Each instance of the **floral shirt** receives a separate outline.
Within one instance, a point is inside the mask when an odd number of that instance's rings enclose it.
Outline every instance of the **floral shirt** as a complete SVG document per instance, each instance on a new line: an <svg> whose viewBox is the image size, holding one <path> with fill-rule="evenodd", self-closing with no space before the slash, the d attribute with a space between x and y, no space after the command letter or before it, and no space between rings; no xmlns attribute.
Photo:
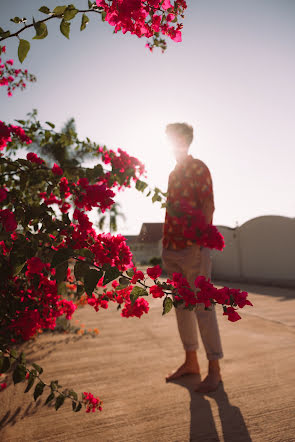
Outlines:
<svg viewBox="0 0 295 442"><path fill-rule="evenodd" d="M211 175L206 165L200 159L195 159L190 154L181 164L177 164L174 170L170 173L168 185L167 205L163 235L163 247L176 250L185 248L193 244L191 241L184 237L183 231L184 227L181 216L179 216L179 208L182 203L190 208L203 210L206 207L210 206L213 214L214 208L214 201ZM212 218L210 222L212 223Z"/></svg>

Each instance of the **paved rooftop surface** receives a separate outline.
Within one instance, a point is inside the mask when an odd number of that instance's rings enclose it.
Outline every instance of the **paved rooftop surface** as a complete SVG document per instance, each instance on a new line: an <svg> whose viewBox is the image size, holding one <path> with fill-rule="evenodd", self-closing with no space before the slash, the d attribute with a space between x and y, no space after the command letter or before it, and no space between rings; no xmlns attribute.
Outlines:
<svg viewBox="0 0 295 442"><path fill-rule="evenodd" d="M10 385L1 393L0 421L2 426L0 437L2 442L27 441L95 441L106 442L127 441L146 442L175 441L278 442L295 442L295 290L251 285L225 283L232 287L237 286L247 290L254 307L247 307L241 310L242 321L231 323L222 316L222 308L217 308L225 358L221 361L223 384L215 393L201 395L193 391L199 379L193 376L182 378L180 382L166 383L164 379L166 374L182 362L183 353L177 330L174 311L162 318L160 300L152 300L149 314L141 318L122 318L112 305L107 311L96 312L90 307L81 308L75 316L89 328L99 327L100 333L98 337L44 334L24 346L29 360L39 363L44 369L44 380L58 379L62 385L74 388L77 392L90 391L101 397L105 403L102 413L87 414L83 411L76 414L71 411L71 404L66 402L57 412L51 407L43 405L45 397L34 402L31 393L23 394L24 384ZM206 373L207 362L201 343L199 353L202 376Z"/></svg>

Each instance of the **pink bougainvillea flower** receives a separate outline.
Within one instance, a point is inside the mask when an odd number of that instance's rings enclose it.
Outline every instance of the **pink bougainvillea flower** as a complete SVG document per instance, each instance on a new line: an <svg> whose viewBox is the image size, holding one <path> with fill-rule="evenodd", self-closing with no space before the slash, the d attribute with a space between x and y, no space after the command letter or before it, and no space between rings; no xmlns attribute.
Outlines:
<svg viewBox="0 0 295 442"><path fill-rule="evenodd" d="M68 179L66 177L62 177L59 183L60 191L64 193L66 198L67 197L70 196L69 190L70 191Z"/></svg>
<svg viewBox="0 0 295 442"><path fill-rule="evenodd" d="M162 270L160 266L158 265L155 266L147 269L147 273L150 278L154 280L162 275Z"/></svg>
<svg viewBox="0 0 295 442"><path fill-rule="evenodd" d="M149 287L150 292L154 298L160 298L164 296L165 294L162 288L156 285Z"/></svg>
<svg viewBox="0 0 295 442"><path fill-rule="evenodd" d="M32 142L32 140L28 137L23 129L19 126L12 125L10 124L9 126L10 132L19 138L23 143L27 144L31 144Z"/></svg>
<svg viewBox="0 0 295 442"><path fill-rule="evenodd" d="M133 268L134 274L132 278L131 283L134 284L139 280L143 280L144 279L144 275L142 271L137 271L136 267Z"/></svg>
<svg viewBox="0 0 295 442"><path fill-rule="evenodd" d="M97 410L102 411L102 401L97 397L96 399L92 394L88 392L84 392L83 395L83 401L86 406L86 411L87 413L91 412L95 412Z"/></svg>
<svg viewBox="0 0 295 442"><path fill-rule="evenodd" d="M7 384L8 383L4 382L0 384L0 391L5 390L3 389L7 388Z"/></svg>
<svg viewBox="0 0 295 442"><path fill-rule="evenodd" d="M4 228L6 232L11 232L17 229L17 222L14 213L8 210L9 209L3 209L5 210L0 210L0 221L3 225Z"/></svg>
<svg viewBox="0 0 295 442"><path fill-rule="evenodd" d="M170 0L164 0L162 6L163 9L166 10L170 8L172 8L172 6Z"/></svg>
<svg viewBox="0 0 295 442"><path fill-rule="evenodd" d="M27 155L27 160L32 161L30 162L38 164L42 164L44 163L44 159L43 161L39 156L38 158L38 155L32 152L29 152Z"/></svg>
<svg viewBox="0 0 295 442"><path fill-rule="evenodd" d="M247 299L248 293L244 291L241 292L240 289L230 289L230 292L233 298L236 305L238 305L239 308L243 308L246 304L247 305L253 306L253 304Z"/></svg>
<svg viewBox="0 0 295 442"><path fill-rule="evenodd" d="M133 305L130 301L126 302L123 309L122 308L121 316L126 318L135 316L139 318L141 317L143 313L148 313L149 309L149 305L147 301L143 298L137 298Z"/></svg>
<svg viewBox="0 0 295 442"><path fill-rule="evenodd" d="M5 188L0 188L0 203L4 201L7 197L8 192L7 191Z"/></svg>
<svg viewBox="0 0 295 442"><path fill-rule="evenodd" d="M240 315L237 312L233 307L226 307L226 312L223 313L223 315L227 315L228 316L228 320L232 322L235 322L241 319Z"/></svg>
<svg viewBox="0 0 295 442"><path fill-rule="evenodd" d="M58 176L62 176L63 175L63 171L62 168L55 163L54 164L52 168L52 171L54 175Z"/></svg>
<svg viewBox="0 0 295 442"><path fill-rule="evenodd" d="M43 269L45 265L41 260L41 259L37 257L33 257L28 260L27 261L27 268L28 272L32 274L37 273L37 274L41 272Z"/></svg>
<svg viewBox="0 0 295 442"><path fill-rule="evenodd" d="M214 298L218 304L229 304L230 302L230 290L228 287L225 287L218 289L217 292L216 291Z"/></svg>

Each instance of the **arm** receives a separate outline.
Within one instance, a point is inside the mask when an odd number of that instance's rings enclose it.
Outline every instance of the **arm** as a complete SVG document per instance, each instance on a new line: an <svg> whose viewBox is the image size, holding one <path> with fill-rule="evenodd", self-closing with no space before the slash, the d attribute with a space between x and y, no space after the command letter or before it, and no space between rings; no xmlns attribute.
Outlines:
<svg viewBox="0 0 295 442"><path fill-rule="evenodd" d="M212 224L213 220L213 214L215 209L214 204L213 198L209 198L207 199L206 199L201 209L206 219L207 224Z"/></svg>
<svg viewBox="0 0 295 442"><path fill-rule="evenodd" d="M206 219L207 224L212 224L213 218L213 214L215 209L214 202L213 188L211 175L209 170L207 166L203 162L199 161L198 163L197 176L197 189L198 199L200 206L200 208Z"/></svg>

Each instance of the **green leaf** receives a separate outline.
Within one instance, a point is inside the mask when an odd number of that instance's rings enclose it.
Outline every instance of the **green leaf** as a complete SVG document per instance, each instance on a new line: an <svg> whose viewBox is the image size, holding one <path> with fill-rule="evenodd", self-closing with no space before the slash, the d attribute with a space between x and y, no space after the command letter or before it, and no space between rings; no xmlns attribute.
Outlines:
<svg viewBox="0 0 295 442"><path fill-rule="evenodd" d="M1 373L5 373L10 367L10 358L8 357L3 357L0 361Z"/></svg>
<svg viewBox="0 0 295 442"><path fill-rule="evenodd" d="M110 282L114 280L120 276L121 272L115 267L108 267L105 272L103 281L103 285L107 285Z"/></svg>
<svg viewBox="0 0 295 442"><path fill-rule="evenodd" d="M14 384L16 384L25 380L26 374L26 369L24 365L22 364L17 364L16 368L14 369L13 376L13 380Z"/></svg>
<svg viewBox="0 0 295 442"><path fill-rule="evenodd" d="M26 263L26 261L18 265L13 266L13 273L12 271L13 276L15 276L21 272Z"/></svg>
<svg viewBox="0 0 295 442"><path fill-rule="evenodd" d="M60 297L65 297L67 294L67 289L66 282L64 281L60 282L59 282L57 286L57 291L58 295L62 296Z"/></svg>
<svg viewBox="0 0 295 442"><path fill-rule="evenodd" d="M19 354L19 359L20 363L25 364L26 362L26 360L24 352L21 352L20 356Z"/></svg>
<svg viewBox="0 0 295 442"><path fill-rule="evenodd" d="M148 296L148 291L143 288L138 286L134 286L132 290L130 296L131 304L133 305L137 299L141 296Z"/></svg>
<svg viewBox="0 0 295 442"><path fill-rule="evenodd" d="M68 265L68 261L66 261L56 266L56 271L54 277L54 278L57 282L58 283L65 281L67 275Z"/></svg>
<svg viewBox="0 0 295 442"><path fill-rule="evenodd" d="M148 185L148 184L140 180L137 180L136 183L136 189L142 192L145 190Z"/></svg>
<svg viewBox="0 0 295 442"><path fill-rule="evenodd" d="M76 406L75 412L79 412L80 411L82 407L82 403L80 401L77 407Z"/></svg>
<svg viewBox="0 0 295 442"><path fill-rule="evenodd" d="M89 265L86 263L81 261L77 261L74 267L74 274L77 281L78 279L78 281L85 277L85 275L89 269Z"/></svg>
<svg viewBox="0 0 295 442"><path fill-rule="evenodd" d="M119 277L119 282L120 286L124 287L128 287L130 285L130 281L129 279L125 277L121 277L120 279Z"/></svg>
<svg viewBox="0 0 295 442"><path fill-rule="evenodd" d="M93 251L92 253L89 249L86 248L81 249L75 250L75 256L79 256L86 257L91 259L95 258L94 257Z"/></svg>
<svg viewBox="0 0 295 442"><path fill-rule="evenodd" d="M134 286L131 293L133 293L139 296L148 296L148 294L147 290L143 288L138 286Z"/></svg>
<svg viewBox="0 0 295 442"><path fill-rule="evenodd" d="M102 21L104 22L106 17L106 11L103 11L101 14Z"/></svg>
<svg viewBox="0 0 295 442"><path fill-rule="evenodd" d="M84 286L82 285L77 285L77 289L76 298L77 296L79 300L85 291Z"/></svg>
<svg viewBox="0 0 295 442"><path fill-rule="evenodd" d="M55 124L52 123L48 121L45 122L45 124L49 125L53 130L55 128Z"/></svg>
<svg viewBox="0 0 295 442"><path fill-rule="evenodd" d="M155 203L157 201L161 201L162 199L162 198L156 191L154 195L152 198L152 202Z"/></svg>
<svg viewBox="0 0 295 442"><path fill-rule="evenodd" d="M62 19L60 26L60 30L61 32L65 37L69 39L70 27L70 23L63 20Z"/></svg>
<svg viewBox="0 0 295 442"><path fill-rule="evenodd" d="M78 12L78 11L73 4L70 4L66 9L64 12L64 20L70 20L74 18Z"/></svg>
<svg viewBox="0 0 295 442"><path fill-rule="evenodd" d="M78 396L76 392L72 390L69 390L68 394L73 397L73 399L77 401L78 400Z"/></svg>
<svg viewBox="0 0 295 442"><path fill-rule="evenodd" d="M55 405L55 409L58 410L63 404L65 400L65 396L61 395L59 395L56 399Z"/></svg>
<svg viewBox="0 0 295 442"><path fill-rule="evenodd" d="M163 310L162 315L164 315L168 313L172 308L173 306L173 302L171 298L170 297L166 297L163 302Z"/></svg>
<svg viewBox="0 0 295 442"><path fill-rule="evenodd" d="M36 35L32 38L35 39L45 39L43 38L47 37L48 33L47 25L44 23L40 22L36 22L35 24L34 22L34 27L36 31Z"/></svg>
<svg viewBox="0 0 295 442"><path fill-rule="evenodd" d="M36 385L33 396L35 401L36 401L39 396L41 396L44 390L45 384L41 381Z"/></svg>
<svg viewBox="0 0 295 442"><path fill-rule="evenodd" d="M51 12L49 8L45 6L43 6L39 8L39 11L45 14L50 14L50 12Z"/></svg>
<svg viewBox="0 0 295 442"><path fill-rule="evenodd" d="M51 381L50 386L51 390L54 391L58 388L58 380L54 380L56 381Z"/></svg>
<svg viewBox="0 0 295 442"><path fill-rule="evenodd" d="M53 392L51 392L47 398L45 402L45 406L46 405L54 399L55 397Z"/></svg>
<svg viewBox="0 0 295 442"><path fill-rule="evenodd" d="M33 363L32 362L32 366L36 369L39 374L42 374L43 372L43 368L38 365L39 364Z"/></svg>
<svg viewBox="0 0 295 442"><path fill-rule="evenodd" d="M84 14L83 13L82 17L80 29L80 31L83 31L86 27L87 23L89 22L89 18Z"/></svg>
<svg viewBox="0 0 295 442"><path fill-rule="evenodd" d="M62 248L64 249L59 249L54 255L51 264L52 267L56 267L57 266L63 262L67 261L70 257L74 255L74 253L72 249L70 248Z"/></svg>
<svg viewBox="0 0 295 442"><path fill-rule="evenodd" d="M126 272L129 277L133 277L134 276L134 272L133 268L131 268L126 271Z"/></svg>
<svg viewBox="0 0 295 442"><path fill-rule="evenodd" d="M92 7L92 2L89 0L88 1L88 6L90 10Z"/></svg>
<svg viewBox="0 0 295 442"><path fill-rule="evenodd" d="M10 35L10 31L4 31L1 27L0 29L0 37L5 38L9 37Z"/></svg>
<svg viewBox="0 0 295 442"><path fill-rule="evenodd" d="M85 290L88 296L91 296L99 280L102 276L103 275L103 271L98 271L94 269L89 269L86 274L84 280L84 282Z"/></svg>
<svg viewBox="0 0 295 442"><path fill-rule="evenodd" d="M24 392L27 393L32 387L34 383L36 376L31 372L30 372L28 380L28 383L26 388Z"/></svg>
<svg viewBox="0 0 295 442"><path fill-rule="evenodd" d="M21 18L19 17L15 17L12 19L10 19L10 21L16 23L20 23L21 22Z"/></svg>
<svg viewBox="0 0 295 442"><path fill-rule="evenodd" d="M10 351L10 355L11 355L13 359L17 359L17 351L13 349L11 350ZM23 364L25 361L23 359L23 355L25 354L21 353L20 358L20 360Z"/></svg>
<svg viewBox="0 0 295 442"><path fill-rule="evenodd" d="M54 14L58 15L62 15L67 8L67 6L57 6L53 11Z"/></svg>
<svg viewBox="0 0 295 442"><path fill-rule="evenodd" d="M20 62L22 63L26 57L28 52L29 52L30 48L30 43L26 40L20 39L18 49L18 57Z"/></svg>

